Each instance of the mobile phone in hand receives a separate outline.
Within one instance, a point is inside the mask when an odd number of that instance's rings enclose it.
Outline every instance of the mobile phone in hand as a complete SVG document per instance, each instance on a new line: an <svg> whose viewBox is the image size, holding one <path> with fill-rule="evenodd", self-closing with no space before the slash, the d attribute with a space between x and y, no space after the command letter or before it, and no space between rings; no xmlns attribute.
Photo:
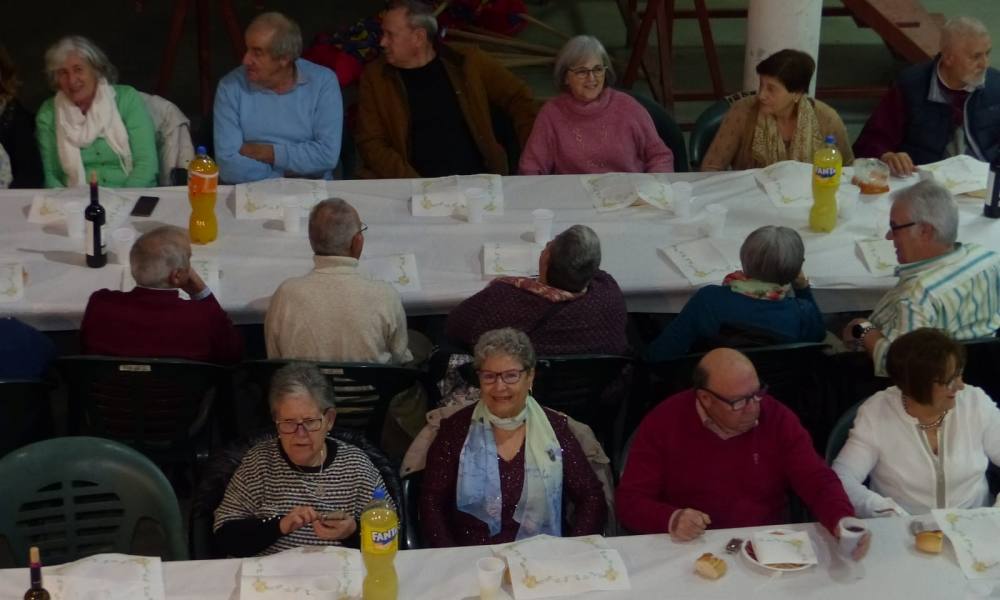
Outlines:
<svg viewBox="0 0 1000 600"><path fill-rule="evenodd" d="M132 217L147 217L151 216L160 198L153 196L140 196L137 201L130 214Z"/></svg>
<svg viewBox="0 0 1000 600"><path fill-rule="evenodd" d="M330 511L322 513L321 512L320 519L325 525L332 526L338 525L340 521L346 520L351 518L349 514L343 511L336 510L338 511Z"/></svg>

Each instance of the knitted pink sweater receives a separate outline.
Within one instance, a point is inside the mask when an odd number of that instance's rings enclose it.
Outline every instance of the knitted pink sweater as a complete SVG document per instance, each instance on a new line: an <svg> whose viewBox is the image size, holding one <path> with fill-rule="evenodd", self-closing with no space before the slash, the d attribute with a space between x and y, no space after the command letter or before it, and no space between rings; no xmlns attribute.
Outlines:
<svg viewBox="0 0 1000 600"><path fill-rule="evenodd" d="M581 103L568 93L564 93L546 103L539 113L520 160L519 170L522 175L603 173L608 172L673 172L673 154L657 134L651 117L639 103L627 94L607 88L591 103Z"/></svg>

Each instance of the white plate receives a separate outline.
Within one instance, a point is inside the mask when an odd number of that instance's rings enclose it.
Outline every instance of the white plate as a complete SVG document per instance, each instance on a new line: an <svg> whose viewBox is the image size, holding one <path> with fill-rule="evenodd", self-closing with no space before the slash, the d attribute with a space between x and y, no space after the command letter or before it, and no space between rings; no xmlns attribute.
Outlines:
<svg viewBox="0 0 1000 600"><path fill-rule="evenodd" d="M743 545L741 551L742 555L752 564L761 568L772 571L787 572L792 572L805 570L813 566L812 564L803 564L793 567L779 567L771 565L766 565L759 562L753 553L752 544L752 540L748 539ZM767 533L775 534L794 533L789 530L783 530L779 529L770 531Z"/></svg>

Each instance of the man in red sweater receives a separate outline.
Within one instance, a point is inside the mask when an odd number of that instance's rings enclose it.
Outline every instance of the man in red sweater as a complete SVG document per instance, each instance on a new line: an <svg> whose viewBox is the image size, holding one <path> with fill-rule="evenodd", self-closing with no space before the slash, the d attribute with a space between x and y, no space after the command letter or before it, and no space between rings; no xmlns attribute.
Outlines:
<svg viewBox="0 0 1000 600"><path fill-rule="evenodd" d="M105 289L94 292L88 301L80 331L83 353L115 356L179 358L224 364L239 362L243 352L242 338L213 294L190 264L191 249L186 230L165 225L142 235L135 243L130 254L131 270L137 285L132 291L124 292ZM178 289L185 291L191 300L180 299Z"/></svg>
<svg viewBox="0 0 1000 600"><path fill-rule="evenodd" d="M788 492L794 491L818 519L838 539L841 519L855 513L838 477L814 451L810 437L791 411L765 392L750 361L735 349L721 348L707 354L692 373L693 388L665 399L644 418L634 437L622 479L616 493L617 516L628 529L640 533L670 533L674 541L688 541L701 535L707 527L728 528L778 524L788 521ZM871 538L868 534L853 555L858 560L865 555Z"/></svg>

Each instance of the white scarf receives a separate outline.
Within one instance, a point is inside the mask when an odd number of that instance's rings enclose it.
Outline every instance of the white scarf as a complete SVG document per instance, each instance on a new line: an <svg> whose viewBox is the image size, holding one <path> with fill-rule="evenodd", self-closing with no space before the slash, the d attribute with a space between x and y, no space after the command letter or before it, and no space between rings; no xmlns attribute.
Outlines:
<svg viewBox="0 0 1000 600"><path fill-rule="evenodd" d="M95 96L86 115L61 91L56 94L55 99L56 136L58 153L62 169L66 176L66 187L82 186L88 182L82 159L81 149L88 147L99 137L104 137L110 148L118 156L122 170L128 175L133 167L132 156L128 135L117 106L115 89L102 77L98 83Z"/></svg>

